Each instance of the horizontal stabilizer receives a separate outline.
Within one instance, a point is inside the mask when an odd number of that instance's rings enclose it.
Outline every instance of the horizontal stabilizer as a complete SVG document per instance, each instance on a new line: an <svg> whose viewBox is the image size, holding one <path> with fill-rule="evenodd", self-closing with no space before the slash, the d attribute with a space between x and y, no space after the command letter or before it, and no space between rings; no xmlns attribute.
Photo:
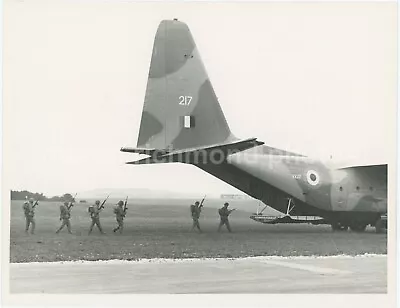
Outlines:
<svg viewBox="0 0 400 308"><path fill-rule="evenodd" d="M164 160L157 158L159 157L148 157L136 161L126 162L126 164L132 164L136 165L151 164L161 163L165 163L169 162Z"/></svg>
<svg viewBox="0 0 400 308"><path fill-rule="evenodd" d="M165 155L165 156L178 155L184 153L193 153L203 151L210 152L214 150L218 150L224 152L230 151L228 154L232 154L252 148L264 144L264 142L259 141L255 138L248 138L248 139L232 141L233 142L217 144L203 147L198 147L186 149L182 150L174 151Z"/></svg>
<svg viewBox="0 0 400 308"><path fill-rule="evenodd" d="M137 148L123 147L119 150L122 152L135 153L139 154L143 154L151 156L158 155L164 155L169 153L169 150L163 149L157 149L141 148Z"/></svg>
<svg viewBox="0 0 400 308"><path fill-rule="evenodd" d="M163 150L148 149L122 148L121 151L128 152L150 155L152 157L145 158L137 161L127 162L127 164L145 164L164 163L173 162L196 163L195 159L212 157L217 160L225 159L228 155L249 149L264 144L263 142L256 140L256 137L243 140L239 140L224 144L218 144L210 146L193 148L189 149L173 151L169 153L161 154ZM157 153L157 155L153 154Z"/></svg>

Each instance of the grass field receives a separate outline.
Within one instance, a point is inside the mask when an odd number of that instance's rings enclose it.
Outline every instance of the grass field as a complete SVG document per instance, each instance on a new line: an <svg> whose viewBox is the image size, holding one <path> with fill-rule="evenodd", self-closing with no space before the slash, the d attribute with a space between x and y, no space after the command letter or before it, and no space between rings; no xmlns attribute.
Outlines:
<svg viewBox="0 0 400 308"><path fill-rule="evenodd" d="M36 231L34 235L24 233L25 223L21 201L11 201L10 247L10 262L83 260L97 260L120 259L131 260L143 258L184 258L207 257L234 257L272 255L286 256L309 255L332 255L347 254L352 255L368 253L387 254L387 234L376 234L371 227L364 233L342 232L333 233L329 226L295 225L265 225L252 221L248 215L256 209L254 202L247 212L243 202L235 201L233 207L239 208L231 215L230 222L234 232L230 234L225 228L220 234L216 232L219 222L216 209L222 204L221 200L207 202L200 219L200 224L204 232L200 234L190 231L192 223L189 210L190 200L136 200L131 203L126 217L124 234L113 234L112 229L117 225L112 210L112 203L107 204L101 215L101 223L107 235L101 235L96 228L91 235L86 234L91 223L87 211L88 204L76 204L72 210L71 222L73 234L68 234L66 228L59 234L54 234L60 224L59 217L59 203L41 202L36 209Z"/></svg>

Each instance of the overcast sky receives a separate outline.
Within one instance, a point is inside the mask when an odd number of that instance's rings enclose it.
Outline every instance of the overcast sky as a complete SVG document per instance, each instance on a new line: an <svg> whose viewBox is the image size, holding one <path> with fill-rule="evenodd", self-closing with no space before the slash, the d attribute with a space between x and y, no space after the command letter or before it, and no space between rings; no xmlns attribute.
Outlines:
<svg viewBox="0 0 400 308"><path fill-rule="evenodd" d="M26 189L52 195L98 188L144 187L187 192L237 192L228 185L192 166L173 164L153 166L131 166L123 163L133 159L132 155L119 152L120 146L136 146L154 36L161 19L177 18L188 23L231 130L240 138L256 137L269 145L325 159L332 155L334 159L356 164L389 162L393 153L396 112L397 64L396 3L317 3L251 4L227 3L180 4L77 1L6 1L4 11L4 96L3 105L4 185L10 189Z"/></svg>

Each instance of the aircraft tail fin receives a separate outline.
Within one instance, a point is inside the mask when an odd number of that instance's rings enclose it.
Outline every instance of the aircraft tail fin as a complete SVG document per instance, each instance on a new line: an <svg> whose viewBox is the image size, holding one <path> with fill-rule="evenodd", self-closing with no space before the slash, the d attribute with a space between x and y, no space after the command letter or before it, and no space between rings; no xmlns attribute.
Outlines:
<svg viewBox="0 0 400 308"><path fill-rule="evenodd" d="M231 142L238 139L232 135L201 59L199 53L188 26L184 22L173 20L163 20L158 27L154 42L148 79L137 144L137 148L165 150L171 151Z"/></svg>

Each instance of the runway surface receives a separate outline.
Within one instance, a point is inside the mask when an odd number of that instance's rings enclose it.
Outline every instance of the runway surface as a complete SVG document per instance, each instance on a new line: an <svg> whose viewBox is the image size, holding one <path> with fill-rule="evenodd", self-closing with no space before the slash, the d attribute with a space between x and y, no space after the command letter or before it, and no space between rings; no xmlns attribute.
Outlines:
<svg viewBox="0 0 400 308"><path fill-rule="evenodd" d="M387 293L387 255L368 255L353 257L347 256L325 257L256 257L232 259L185 259L181 260L163 259L151 259L136 261L125 261L117 260L94 262L12 263L10 267L10 293L17 293L89 294L100 293L260 293L299 293L303 294L314 293Z"/></svg>

